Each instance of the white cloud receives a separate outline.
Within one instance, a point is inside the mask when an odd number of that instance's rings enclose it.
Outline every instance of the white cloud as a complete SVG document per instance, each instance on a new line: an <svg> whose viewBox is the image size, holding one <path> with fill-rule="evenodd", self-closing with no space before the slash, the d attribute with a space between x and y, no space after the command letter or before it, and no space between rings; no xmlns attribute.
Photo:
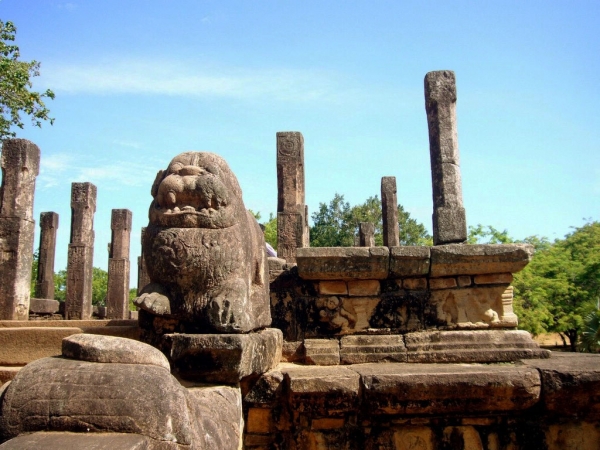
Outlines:
<svg viewBox="0 0 600 450"><path fill-rule="evenodd" d="M77 159L66 153L59 153L44 157L41 166L40 174L37 180L38 186L43 189L48 189L65 183L69 184L74 181L80 182L84 181L102 185L109 189L117 189L123 186L137 186L148 185L148 180L153 180L156 174L155 170L149 169L147 164L142 164L129 161L115 161L87 160Z"/></svg>
<svg viewBox="0 0 600 450"><path fill-rule="evenodd" d="M138 59L82 64L45 64L43 81L55 91L76 94L82 93L101 94L143 94L206 97L211 96L244 99L266 96L276 100L293 101L322 100L333 95L339 83L332 74L319 71L283 69L254 70L231 68L201 67L172 61Z"/></svg>

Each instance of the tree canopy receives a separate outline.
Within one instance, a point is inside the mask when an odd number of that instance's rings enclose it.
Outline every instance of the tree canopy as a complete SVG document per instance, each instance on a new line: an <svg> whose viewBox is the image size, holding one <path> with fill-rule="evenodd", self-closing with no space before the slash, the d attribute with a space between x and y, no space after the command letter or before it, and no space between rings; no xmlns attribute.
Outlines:
<svg viewBox="0 0 600 450"><path fill-rule="evenodd" d="M20 54L18 45L14 45L16 33L16 26L10 21L4 22L0 20L0 140L16 136L15 132L10 130L13 125L23 129L24 125L20 116L21 111L30 116L33 126L41 127L43 121L48 121L53 125L54 119L49 116L49 111L45 105L44 98L54 99L54 93L49 89L42 94L31 90L32 86L31 78L39 76L40 63L34 60L28 62L19 60Z"/></svg>
<svg viewBox="0 0 600 450"><path fill-rule="evenodd" d="M600 299L600 222L589 222L575 229L563 239L558 239L551 243L547 238L536 236L529 237L521 241L514 241L506 230L500 231L490 226L485 227L481 225L469 228L469 243L500 243L523 242L533 244L535 251L532 261L523 270L514 276L514 307L519 320L519 328L538 334L546 332L558 332L573 351L581 341L589 350L598 347L600 343L598 303Z"/></svg>
<svg viewBox="0 0 600 450"><path fill-rule="evenodd" d="M350 207L349 203L344 200L344 196L336 193L329 204L319 203L319 210L312 214L313 224L310 230L310 243L312 247L330 247L353 246L361 221L375 224L375 245L383 245L382 214L381 200L376 196L371 196L364 203ZM431 238L424 225L410 217L409 213L404 210L403 206L398 204L399 239L401 245L426 245L431 244Z"/></svg>

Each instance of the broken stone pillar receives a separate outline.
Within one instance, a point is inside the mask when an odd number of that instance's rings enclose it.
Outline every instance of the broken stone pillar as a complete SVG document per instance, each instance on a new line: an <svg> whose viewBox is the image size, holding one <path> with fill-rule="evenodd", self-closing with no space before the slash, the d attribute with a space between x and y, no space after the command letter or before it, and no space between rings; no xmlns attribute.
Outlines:
<svg viewBox="0 0 600 450"><path fill-rule="evenodd" d="M397 196L396 181L395 177L382 177L381 182L382 213L383 227L383 245L389 247L399 246L399 234L398 215Z"/></svg>
<svg viewBox="0 0 600 450"><path fill-rule="evenodd" d="M456 91L455 74L451 71L437 71L428 73L425 77L425 96L429 133L434 212L433 213L433 235L434 245L465 242L467 238L466 214L463 205L456 120L456 104L457 96Z"/></svg>
<svg viewBox="0 0 600 450"><path fill-rule="evenodd" d="M23 139L9 139L4 141L1 154L2 182L0 190L0 320L28 320L30 296L31 272L33 257L35 222L33 218L33 206L36 178L39 173L40 150L34 143Z"/></svg>
<svg viewBox="0 0 600 450"><path fill-rule="evenodd" d="M145 261L145 258L142 244L141 252L141 256L138 257L138 267L137 290L137 296L139 297L143 288L151 282L148 273ZM142 243L144 240L144 236L146 232L146 227L142 227L141 232L141 237Z"/></svg>
<svg viewBox="0 0 600 450"><path fill-rule="evenodd" d="M302 134L298 132L277 132L277 138L278 213L277 217L278 221L278 257L285 259L291 263L295 262L296 254L296 248L309 246L308 212L305 203L304 158L304 143Z"/></svg>
<svg viewBox="0 0 600 450"><path fill-rule="evenodd" d="M375 246L374 233L374 224L366 222L361 222L359 228L359 246L364 247L371 247Z"/></svg>
<svg viewBox="0 0 600 450"><path fill-rule="evenodd" d="M130 247L130 239L132 220L132 212L127 209L112 209L111 226L112 234L109 252L107 299L107 319L129 319L129 297L130 263L129 259Z"/></svg>
<svg viewBox="0 0 600 450"><path fill-rule="evenodd" d="M71 198L71 237L68 252L67 283L66 288L65 313L65 319L90 319L92 312L92 288L94 235L93 222L96 205L97 187L91 183L85 182L83 183L72 183Z"/></svg>
<svg viewBox="0 0 600 450"><path fill-rule="evenodd" d="M54 299L55 286L54 285L54 267L57 231L59 224L59 217L57 213L53 212L42 212L40 215L40 240L38 262L38 269L35 290L35 297L39 299Z"/></svg>

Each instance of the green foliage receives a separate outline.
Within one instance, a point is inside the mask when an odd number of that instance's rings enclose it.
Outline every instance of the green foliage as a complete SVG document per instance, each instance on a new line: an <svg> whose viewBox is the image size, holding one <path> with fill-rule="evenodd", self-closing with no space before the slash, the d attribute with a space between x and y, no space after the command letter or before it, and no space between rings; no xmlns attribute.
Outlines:
<svg viewBox="0 0 600 450"><path fill-rule="evenodd" d="M514 242L512 238L508 234L507 230L500 231L492 226L484 226L479 223L476 227L470 226L469 227L467 242L469 244L505 244Z"/></svg>
<svg viewBox="0 0 600 450"><path fill-rule="evenodd" d="M99 268L95 267L93 268L92 287L92 304L95 305L105 306L106 302L108 279L108 272Z"/></svg>
<svg viewBox="0 0 600 450"><path fill-rule="evenodd" d="M375 227L374 239L376 245L383 245L382 205L377 196L371 196L364 203L351 207L349 203L344 200L344 196L336 193L328 205L324 203L319 203L319 210L312 215L313 223L310 232L311 247L343 247L353 246L361 222L373 223ZM399 239L401 245L430 245L432 240L424 225L411 218L409 213L405 211L402 205L398 205Z"/></svg>
<svg viewBox="0 0 600 450"><path fill-rule="evenodd" d="M33 299L35 296L35 289L37 281L38 272L39 256L39 252L37 249L33 254L33 258L31 274L30 291L30 295Z"/></svg>
<svg viewBox="0 0 600 450"><path fill-rule="evenodd" d="M270 213L269 220L268 222L264 223L264 228L265 226L264 233L265 241L271 245L276 251L277 247L277 217Z"/></svg>
<svg viewBox="0 0 600 450"><path fill-rule="evenodd" d="M515 310L521 321L520 326L536 334L545 331L560 333L564 340L568 340L572 351L576 350L578 342L586 328L586 322L593 322L593 317L589 317L600 297L600 222L589 222L581 227L575 228L573 232L551 244L547 240L536 238L532 242L538 246L530 264L521 272L515 275L513 284L515 288Z"/></svg>
<svg viewBox="0 0 600 450"><path fill-rule="evenodd" d="M95 267L93 268L92 283L92 305L105 305L107 292L108 274L105 270ZM65 301L66 295L67 270L62 270L54 274L55 294L55 299L61 301Z"/></svg>
<svg viewBox="0 0 600 450"><path fill-rule="evenodd" d="M48 121L53 125L54 119L49 117L49 112L44 103L44 98L54 99L54 93L49 89L42 93L30 91L32 86L31 78L39 75L40 63L34 60L29 62L19 60L20 55L18 46L14 45L16 29L13 23L0 21L0 141L17 134L9 129L14 125L20 128L25 127L20 116L21 111L30 116L33 126L41 127L43 121Z"/></svg>
<svg viewBox="0 0 600 450"><path fill-rule="evenodd" d="M137 296L137 288L131 288L129 291L129 310L131 311L135 311L138 309L137 308L133 302Z"/></svg>

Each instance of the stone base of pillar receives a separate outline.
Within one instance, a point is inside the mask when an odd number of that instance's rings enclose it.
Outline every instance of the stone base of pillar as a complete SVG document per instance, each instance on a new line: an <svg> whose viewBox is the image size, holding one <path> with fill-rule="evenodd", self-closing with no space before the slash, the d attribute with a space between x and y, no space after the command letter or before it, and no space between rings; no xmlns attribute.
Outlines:
<svg viewBox="0 0 600 450"><path fill-rule="evenodd" d="M51 299L47 299L31 298L30 301L29 312L35 314L54 314L58 312L60 303L56 300Z"/></svg>
<svg viewBox="0 0 600 450"><path fill-rule="evenodd" d="M236 384L244 378L252 375L257 376L270 370L278 364L281 359L283 339L282 332L278 329L268 328L260 331L246 334L169 334L164 336L161 348L170 360L174 374L186 380L198 382Z"/></svg>
<svg viewBox="0 0 600 450"><path fill-rule="evenodd" d="M442 207L434 209L433 220L433 227L434 245L440 245L452 243L461 243L466 241L467 237L466 212L464 208L460 207L453 207L451 208Z"/></svg>

